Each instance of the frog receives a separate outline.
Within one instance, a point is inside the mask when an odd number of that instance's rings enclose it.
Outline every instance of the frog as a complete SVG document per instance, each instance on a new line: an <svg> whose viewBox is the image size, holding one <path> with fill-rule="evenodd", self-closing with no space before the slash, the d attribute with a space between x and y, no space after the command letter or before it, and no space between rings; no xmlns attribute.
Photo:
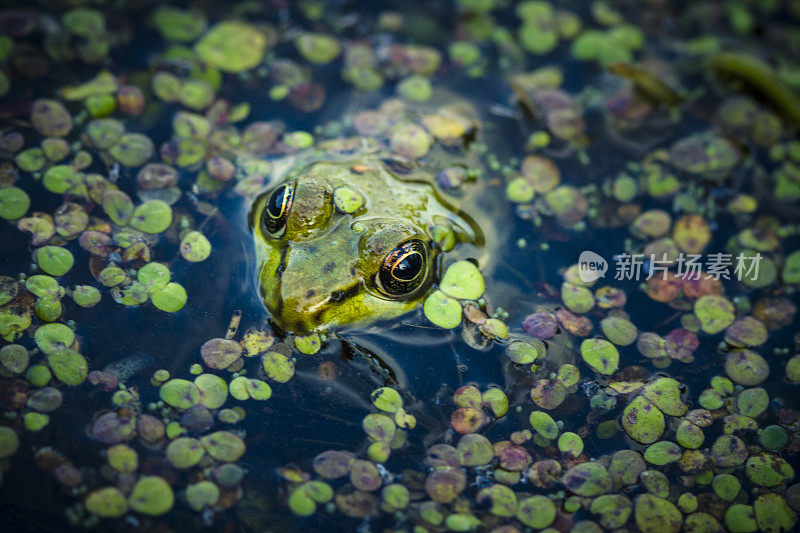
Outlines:
<svg viewBox="0 0 800 533"><path fill-rule="evenodd" d="M276 182L254 200L249 216L249 225L255 243L257 288L273 322L285 331L298 335L356 329L397 318L417 308L432 291L445 258L476 256L487 242L479 221L480 215L471 213L436 185L435 173L440 164L423 164L374 147L345 154L323 149L315 151L313 156L301 156L287 163ZM355 139L355 145L368 144L362 139Z"/></svg>

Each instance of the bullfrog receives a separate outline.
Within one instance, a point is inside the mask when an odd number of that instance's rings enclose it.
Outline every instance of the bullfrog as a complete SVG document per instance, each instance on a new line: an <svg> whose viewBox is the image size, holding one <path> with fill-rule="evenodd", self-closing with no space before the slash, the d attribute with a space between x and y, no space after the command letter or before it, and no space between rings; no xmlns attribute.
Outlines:
<svg viewBox="0 0 800 533"><path fill-rule="evenodd" d="M274 184L254 200L249 216L249 224L254 237L257 261L257 285L271 317L279 327L296 334L363 327L378 321L399 317L417 307L430 292L446 255L459 253L474 256L487 241L477 219L445 196L435 184L435 164L423 165L377 148L346 154L318 149L312 156L301 156L289 163Z"/></svg>

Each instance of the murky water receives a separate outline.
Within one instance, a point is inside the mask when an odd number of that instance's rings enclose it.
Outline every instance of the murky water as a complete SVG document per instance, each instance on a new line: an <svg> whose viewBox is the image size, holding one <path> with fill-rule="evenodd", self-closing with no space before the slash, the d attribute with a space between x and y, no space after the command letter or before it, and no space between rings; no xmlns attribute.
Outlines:
<svg viewBox="0 0 800 533"><path fill-rule="evenodd" d="M9 2L0 8L0 393L0 523L11 531L81 529L138 530L357 531L794 531L800 509L797 316L800 275L799 3L792 1L662 2L322 2L306 1L151 3ZM313 332L280 328L290 293L318 299L325 264L356 266L314 309L336 318ZM389 293L379 282L415 236L426 255L404 294ZM248 227L253 200L283 184L295 188L271 233L258 207ZM424 222L408 200L411 182L431 187L427 205L442 201L440 214ZM382 314L350 305L353 294L408 303L409 312ZM346 162L343 176L299 176L301 168L325 161ZM316 238L315 261L286 260ZM390 190L374 192L374 172L389 174ZM468 236L457 220L476 220L483 237ZM376 231L377 205L395 207ZM346 253L323 244L357 242ZM264 284L279 296L261 301Z"/></svg>

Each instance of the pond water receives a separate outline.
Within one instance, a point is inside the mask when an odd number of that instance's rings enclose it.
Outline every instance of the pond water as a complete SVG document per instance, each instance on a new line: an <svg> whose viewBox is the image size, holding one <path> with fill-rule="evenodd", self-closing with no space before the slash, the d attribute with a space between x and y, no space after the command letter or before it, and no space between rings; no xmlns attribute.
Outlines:
<svg viewBox="0 0 800 533"><path fill-rule="evenodd" d="M800 341L796 311L800 281L800 1L619 2L472 0L420 2L84 2L61 0L52 2L5 2L0 9L0 483L0 524L10 531L74 530L367 531L792 531L799 511Z"/></svg>

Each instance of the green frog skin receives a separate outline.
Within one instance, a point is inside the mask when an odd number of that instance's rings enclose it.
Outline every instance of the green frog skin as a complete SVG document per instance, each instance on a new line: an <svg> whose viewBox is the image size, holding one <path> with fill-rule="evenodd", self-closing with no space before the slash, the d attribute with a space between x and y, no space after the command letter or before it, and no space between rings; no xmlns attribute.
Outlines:
<svg viewBox="0 0 800 533"><path fill-rule="evenodd" d="M290 169L279 182L256 199L250 213L250 226L254 237L257 261L257 280L262 298L274 322L283 329L300 335L337 329L365 327L375 322L398 317L416 308L431 291L441 256L466 244L481 245L483 237L473 219L445 200L434 185L432 176L418 168L399 176L378 153L301 163L298 168ZM350 213L339 209L333 199L338 188L352 198L354 192L362 205Z"/></svg>

